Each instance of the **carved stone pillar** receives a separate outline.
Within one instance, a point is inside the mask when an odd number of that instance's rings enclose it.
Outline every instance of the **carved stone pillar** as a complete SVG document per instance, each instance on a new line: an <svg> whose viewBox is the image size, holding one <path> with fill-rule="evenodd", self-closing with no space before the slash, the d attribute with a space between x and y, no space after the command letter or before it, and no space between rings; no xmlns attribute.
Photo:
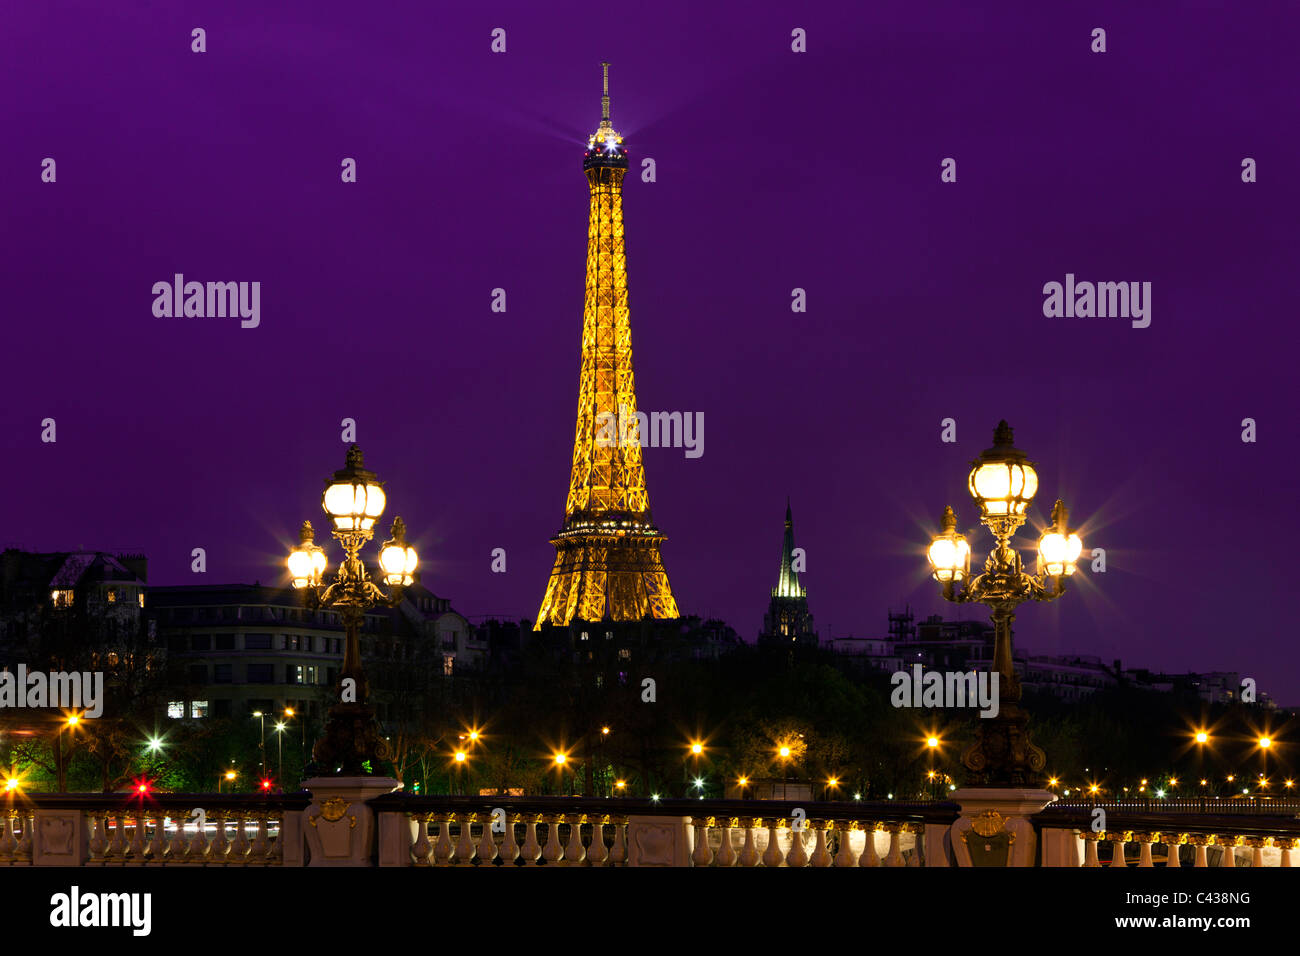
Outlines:
<svg viewBox="0 0 1300 956"><path fill-rule="evenodd" d="M983 865L997 865L995 861L1002 858L1004 866L1031 867L1035 865L1037 845L1035 832L1030 818L1056 799L1056 795L1046 790L999 788L970 788L951 792L950 799L961 806L961 816L951 827L949 833L950 844L959 866L975 866L968 841L979 839L977 856L983 856ZM981 829L989 831L987 835L977 831L973 836L969 835L978 819Z"/></svg>
<svg viewBox="0 0 1300 956"><path fill-rule="evenodd" d="M312 793L312 802L300 816L306 827L290 829L288 825L292 813L286 813L281 832L285 865L301 865L290 861L292 855L301 860L300 836L305 833L310 854L309 867L374 866L377 827L374 813L367 804L368 800L397 789L398 781L388 778L364 776L356 777L313 777L302 785Z"/></svg>
<svg viewBox="0 0 1300 956"><path fill-rule="evenodd" d="M628 866L690 867L693 849L692 818L688 816L644 816L634 815L627 819Z"/></svg>

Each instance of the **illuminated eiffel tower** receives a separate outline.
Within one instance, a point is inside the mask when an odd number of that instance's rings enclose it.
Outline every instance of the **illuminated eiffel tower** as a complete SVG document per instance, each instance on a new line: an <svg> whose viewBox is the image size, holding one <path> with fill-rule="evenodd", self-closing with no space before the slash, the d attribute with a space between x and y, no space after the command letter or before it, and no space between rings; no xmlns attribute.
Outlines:
<svg viewBox="0 0 1300 956"><path fill-rule="evenodd" d="M596 132L589 138L583 164L589 187L590 205L580 380L572 468L563 527L551 541L558 551L535 627L539 631L544 624L566 626L573 622L662 620L678 618L678 610L661 560L660 545L666 538L654 525L649 507L642 457L632 363L621 186L629 163L622 136L611 127L609 110L608 63L603 63L602 119Z"/></svg>

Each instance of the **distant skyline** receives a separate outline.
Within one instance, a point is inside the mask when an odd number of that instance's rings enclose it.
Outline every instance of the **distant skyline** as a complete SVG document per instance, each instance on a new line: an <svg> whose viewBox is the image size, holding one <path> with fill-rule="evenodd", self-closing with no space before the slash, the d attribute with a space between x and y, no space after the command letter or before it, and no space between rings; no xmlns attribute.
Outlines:
<svg viewBox="0 0 1300 956"><path fill-rule="evenodd" d="M239 0L216 9L107 10L85 2L0 13L0 108L8 119L0 160L5 376L0 388L0 446L6 455L2 547L144 551L152 584L277 582L304 518L325 538L322 481L343 464L340 420L356 419L358 443L390 494L376 546L399 513L422 557L423 583L466 614L533 618L543 595L564 510L578 378L587 205L581 150L600 117L600 60L611 60L612 117L631 153L625 200L632 337L640 409L703 414L704 455L646 447L647 488L681 613L721 617L752 642L777 579L786 495L808 567L801 577L820 636L883 636L887 609L983 619L983 608L945 604L927 573L924 549L950 503L980 562L991 544L965 487L967 468L1004 417L1038 468L1041 488L1019 540L1029 550L1056 497L1064 498L1089 547L1106 548L1107 573L1082 569L1061 602L1021 608L1015 645L1036 653L1079 653L1162 670L1239 670L1282 704L1300 704L1300 650L1282 626L1295 606L1293 513L1300 490L1293 320L1300 158L1291 65L1300 12L1103 4L1083 12L1034 5L994 13L958 4L661 5L593 19L584 5L498 5L488 14L399 3L382 17L331 1L262 6ZM152 286L179 273L198 281L260 282L260 319L154 317ZM1075 279L1151 283L1149 328L1122 319L1046 317L1044 284ZM189 573L192 548L206 548L207 574ZM1107 29L1107 53L1089 52L1093 27ZM807 30L808 53L790 52L792 28ZM189 51L193 27L207 30L207 53ZM492 28L507 30L507 53L490 52ZM357 160L357 183L339 181L344 157ZM942 419L956 419L957 443L940 442ZM57 182L40 182L43 158L57 160ZM1258 162L1258 183L1241 182L1245 157ZM43 419L57 421L57 443L41 443ZM1258 442L1240 441L1246 417L1257 420ZM807 312L791 312L792 289L806 290ZM491 572L494 548L506 549L507 573ZM656 160L655 183L637 175L645 156ZM956 159L956 183L939 181L946 157ZM495 288L507 290L507 312L490 311Z"/></svg>

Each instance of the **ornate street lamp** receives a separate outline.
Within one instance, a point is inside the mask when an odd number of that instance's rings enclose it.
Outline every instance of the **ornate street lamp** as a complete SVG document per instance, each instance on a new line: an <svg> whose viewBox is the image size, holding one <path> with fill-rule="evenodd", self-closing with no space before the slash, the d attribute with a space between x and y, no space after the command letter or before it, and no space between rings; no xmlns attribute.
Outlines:
<svg viewBox="0 0 1300 956"><path fill-rule="evenodd" d="M990 608L995 631L994 668L999 676L999 710L996 717L978 719L976 739L963 755L962 761L977 785L1030 786L1045 765L1045 753L1031 742L1027 731L1028 715L1019 707L1020 685L1014 671L1012 652L1012 626L1017 606L1026 601L1051 601L1061 596L1083 547L1079 535L1068 528L1068 510L1059 498L1052 512L1052 524L1039 539L1037 574L1027 574L1011 541L1018 528L1025 523L1028 506L1037 491L1038 481L1032 462L1014 446L1013 431L1003 420L994 432L994 444L973 462L967 485L979 507L983 524L993 533L997 543L986 559L984 573L971 578L969 571L970 546L956 528L956 517L951 507L944 509L941 533L934 538L927 553L935 580L941 584L944 599L958 603L983 603Z"/></svg>
<svg viewBox="0 0 1300 956"><path fill-rule="evenodd" d="M341 543L346 555L331 584L322 587L327 561L323 550L313 543L314 533L309 522L302 524L299 547L290 554L287 562L293 586L305 592L306 604L337 608L345 625L346 639L344 660L336 688L338 700L330 709L323 736L316 741L311 754L316 767L327 774L336 770L347 777L374 771L379 760L389 757L389 748L368 704L369 688L362 668L359 637L366 609L375 606L395 606L401 602L403 587L412 583L418 560L415 550L405 542L405 527L400 517L394 519L390 538L381 548L379 561L383 579L391 590L386 594L371 579L358 553L374 534L374 526L384 510L387 498L376 475L363 467L362 451L353 443L347 453L345 467L328 479L321 503L332 524L332 535Z"/></svg>

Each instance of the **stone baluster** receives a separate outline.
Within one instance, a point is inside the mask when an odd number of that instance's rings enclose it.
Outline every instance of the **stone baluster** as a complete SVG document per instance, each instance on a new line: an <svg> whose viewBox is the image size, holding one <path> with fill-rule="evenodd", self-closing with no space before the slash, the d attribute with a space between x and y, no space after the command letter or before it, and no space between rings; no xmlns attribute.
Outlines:
<svg viewBox="0 0 1300 956"><path fill-rule="evenodd" d="M1264 866L1263 855L1263 849L1268 846L1270 841L1267 837L1245 837L1244 844L1252 849L1252 855L1251 868L1259 868Z"/></svg>
<svg viewBox="0 0 1300 956"><path fill-rule="evenodd" d="M1300 839L1294 838L1275 838L1274 842L1280 849L1280 867L1285 868L1289 868L1293 866L1292 850L1296 848L1300 843Z"/></svg>
<svg viewBox="0 0 1300 956"><path fill-rule="evenodd" d="M525 865L536 865L541 855L541 847L538 841L536 829L537 825L544 817L540 814L529 814L525 824L525 842L519 851Z"/></svg>
<svg viewBox="0 0 1300 956"><path fill-rule="evenodd" d="M454 863L460 865L472 865L473 858L475 853L475 847L472 837L472 829L471 822L474 818L473 814L467 813L452 815L457 823L459 832L455 845Z"/></svg>
<svg viewBox="0 0 1300 956"><path fill-rule="evenodd" d="M725 822L721 828L721 841L719 850L715 858L715 866L730 867L735 866L738 856L732 844L732 829L738 825L738 818L724 818Z"/></svg>
<svg viewBox="0 0 1300 956"><path fill-rule="evenodd" d="M883 862L884 867L903 867L901 848L901 835L904 824L891 822L885 827L890 836L890 843L886 858Z"/></svg>
<svg viewBox="0 0 1300 956"><path fill-rule="evenodd" d="M174 829L163 860L165 865L179 865L185 862L187 847L184 831L185 822L184 818L173 818Z"/></svg>
<svg viewBox="0 0 1300 956"><path fill-rule="evenodd" d="M153 829L144 853L146 863L152 865L161 865L165 862L166 844L166 815L161 812L156 812L152 815L153 823Z"/></svg>
<svg viewBox="0 0 1300 956"><path fill-rule="evenodd" d="M838 842L838 849L834 858L834 866L839 867L853 867L857 865L858 856L851 846L851 836L858 826L856 821L835 825Z"/></svg>
<svg viewBox="0 0 1300 956"><path fill-rule="evenodd" d="M507 820L500 855L505 866L515 866L520 854L520 849L515 837L515 826L522 821L522 816L518 814L507 814Z"/></svg>
<svg viewBox="0 0 1300 956"><path fill-rule="evenodd" d="M1101 866L1099 859L1097 846L1104 834L1100 832L1095 832L1090 831L1081 831L1080 835L1085 842L1085 856L1083 868L1097 868Z"/></svg>
<svg viewBox="0 0 1300 956"><path fill-rule="evenodd" d="M627 860L626 837L626 832L628 821L627 817L620 816L614 819L614 836L610 854L610 865L620 866L625 865Z"/></svg>
<svg viewBox="0 0 1300 956"><path fill-rule="evenodd" d="M1232 868L1236 868L1235 857L1235 847L1241 843L1242 839L1240 836L1219 836L1216 841L1219 846L1223 847L1223 855L1221 863L1221 867Z"/></svg>
<svg viewBox="0 0 1300 956"><path fill-rule="evenodd" d="M1107 835L1112 845L1112 856L1110 866L1114 868L1126 868L1125 849L1126 844L1132 836L1131 831L1107 831Z"/></svg>
<svg viewBox="0 0 1300 956"><path fill-rule="evenodd" d="M189 844L184 860L189 863L201 864L206 862L209 845L203 823L204 817L200 817L200 821L196 826L195 833Z"/></svg>
<svg viewBox="0 0 1300 956"><path fill-rule="evenodd" d="M834 825L829 821L823 820L815 823L815 847L811 857L811 863L813 867L830 867L833 861L827 845L828 832Z"/></svg>
<svg viewBox="0 0 1300 956"><path fill-rule="evenodd" d="M807 822L805 821L804 828L796 830L792 827L790 831L791 845L786 857L786 866L800 868L807 866L809 857L806 851L805 842Z"/></svg>
<svg viewBox="0 0 1300 956"><path fill-rule="evenodd" d="M761 818L753 817L741 818L741 824L745 830L745 841L739 856L739 863L741 867L757 867L759 860L759 855L757 851L755 840L755 829L761 826Z"/></svg>
<svg viewBox="0 0 1300 956"><path fill-rule="evenodd" d="M227 860L231 865L244 865L248 860L250 845L246 832L247 822L247 814L241 810L235 813L235 837L231 844Z"/></svg>
<svg viewBox="0 0 1300 956"><path fill-rule="evenodd" d="M18 809L17 814L22 823L21 835L15 851L15 863L31 863L33 854L33 844L34 812L23 809Z"/></svg>
<svg viewBox="0 0 1300 956"><path fill-rule="evenodd" d="M479 842L476 849L476 853L480 866L491 866L497 855L497 848L492 829L492 814L482 815L481 824L481 833ZM480 815L476 814L471 816L471 820L477 820Z"/></svg>
<svg viewBox="0 0 1300 956"><path fill-rule="evenodd" d="M226 831L226 821L228 817L227 811L219 810L212 813L216 821L216 834L210 846L207 859L205 863L210 866L223 866L227 864L227 855L229 847Z"/></svg>
<svg viewBox="0 0 1300 956"><path fill-rule="evenodd" d="M109 865L122 865L125 861L127 846L125 831L125 813L114 811L111 815L112 822L111 837L104 853L104 864Z"/></svg>
<svg viewBox="0 0 1300 956"><path fill-rule="evenodd" d="M258 865L266 865L267 861L269 846L268 831L268 815L264 810L257 814L257 829L249 853L249 862Z"/></svg>
<svg viewBox="0 0 1300 956"><path fill-rule="evenodd" d="M435 813L430 815L430 821L437 829L437 835L433 848L433 866L448 866L453 852L453 847L450 837L450 821L454 818L454 814L444 813Z"/></svg>
<svg viewBox="0 0 1300 956"><path fill-rule="evenodd" d="M429 839L428 826L431 816L427 814L415 814L416 826L416 838L411 848L416 866L428 866L430 862L430 853L432 845Z"/></svg>
<svg viewBox="0 0 1300 956"><path fill-rule="evenodd" d="M604 826L610 819L608 815L598 815L590 818L592 830L590 845L587 850L587 861L594 866L602 866L608 861L609 853L604 841Z"/></svg>
<svg viewBox="0 0 1300 956"><path fill-rule="evenodd" d="M709 867L713 861L713 854L709 844L709 822L711 818L702 818L698 817L693 819L694 833L694 845L691 856L693 865L697 867Z"/></svg>
<svg viewBox="0 0 1300 956"><path fill-rule="evenodd" d="M145 819L145 812L141 809L136 812L134 816L132 837L128 849L128 855L125 862L129 865L142 865L146 862Z"/></svg>
<svg viewBox="0 0 1300 956"><path fill-rule="evenodd" d="M88 843L89 857L86 865L93 866L103 866L105 862L105 855L108 845L108 821L106 812L98 812L88 816L88 822L94 824L94 831Z"/></svg>
<svg viewBox="0 0 1300 956"><path fill-rule="evenodd" d="M905 823L902 831L914 835L913 851L906 864L909 867L922 867L922 857L925 828L924 824Z"/></svg>
<svg viewBox="0 0 1300 956"><path fill-rule="evenodd" d="M1204 868L1208 867L1208 854L1207 847L1213 843L1214 835L1210 834L1193 834L1189 836L1189 841L1195 848L1195 857L1194 868Z"/></svg>
<svg viewBox="0 0 1300 956"><path fill-rule="evenodd" d="M1186 842L1186 835L1174 833L1162 834L1162 841L1167 848L1167 868L1177 868L1181 867L1179 847Z"/></svg>
<svg viewBox="0 0 1300 956"><path fill-rule="evenodd" d="M776 818L768 818L768 832L767 845L761 859L765 868L780 867L784 861L784 857L779 845L778 836L778 827L784 827L786 821Z"/></svg>
<svg viewBox="0 0 1300 956"><path fill-rule="evenodd" d="M863 829L865 838L864 850L859 859L858 867L878 867L882 865L875 846L875 834L878 824L868 821Z"/></svg>
<svg viewBox="0 0 1300 956"><path fill-rule="evenodd" d="M17 811L13 810L0 811L0 862L9 862L15 855L18 841L14 835L16 825Z"/></svg>
<svg viewBox="0 0 1300 956"><path fill-rule="evenodd" d="M582 841L581 827L588 819L586 815L574 815L574 819L570 826L570 835L566 845L563 859L565 865L575 866L580 865L585 861L587 854Z"/></svg>
<svg viewBox="0 0 1300 956"><path fill-rule="evenodd" d="M563 857L563 851L559 839L559 825L566 819L562 813L557 815L547 815L544 820L547 826L547 840L542 852L542 857L548 865L554 865Z"/></svg>
<svg viewBox="0 0 1300 956"><path fill-rule="evenodd" d="M1138 868L1154 868L1151 847L1152 842L1158 838L1158 833L1137 832L1133 834L1133 839L1140 845L1139 855Z"/></svg>
<svg viewBox="0 0 1300 956"><path fill-rule="evenodd" d="M287 826L284 813L281 812L277 824L277 835L271 842L267 860L267 865L282 865L284 857L284 845ZM301 865L301 856L299 856L299 865Z"/></svg>

